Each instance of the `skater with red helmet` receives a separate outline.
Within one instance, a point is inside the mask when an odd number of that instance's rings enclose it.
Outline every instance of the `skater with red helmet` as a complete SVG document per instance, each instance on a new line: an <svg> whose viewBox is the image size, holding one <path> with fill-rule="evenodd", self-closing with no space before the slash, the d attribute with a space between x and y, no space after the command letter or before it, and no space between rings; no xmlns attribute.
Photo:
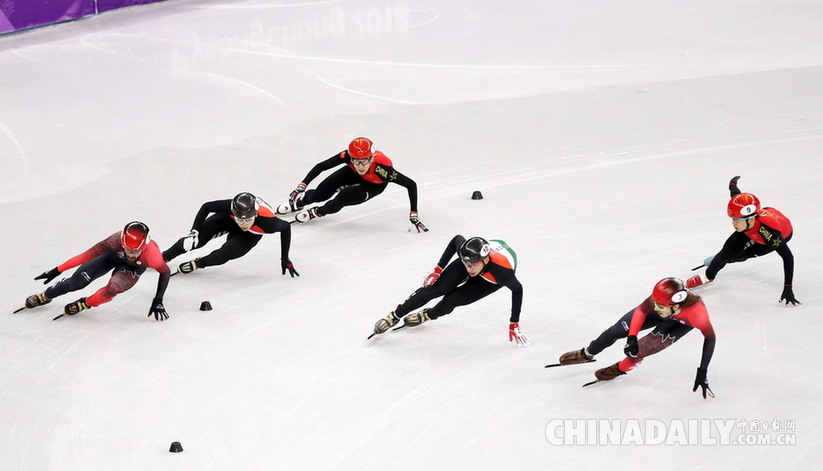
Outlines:
<svg viewBox="0 0 823 471"><path fill-rule="evenodd" d="M586 347L563 354L559 360L559 365L570 365L594 361L595 356L622 338L627 339L624 351L626 358L612 365L595 371L596 381L608 381L625 374L640 364L645 357L655 354L675 343L694 328L700 330L704 337L701 359L693 386L693 392L702 387L703 397L715 397L707 381L707 370L715 348L716 337L705 305L699 296L686 288L682 280L675 278L664 278L655 285L651 295L634 309L623 316L612 326L604 331ZM650 328L654 329L638 340L639 332Z"/></svg>
<svg viewBox="0 0 823 471"><path fill-rule="evenodd" d="M203 247L211 240L226 234L226 239L222 246L207 255L181 263L177 269L177 273L188 274L199 269L221 265L245 255L261 240L264 234L280 233L281 253L281 268L283 276L288 272L292 278L299 275L289 257L291 238L290 224L275 215L273 210L265 201L248 192L241 192L231 199L211 201L203 204L196 215L189 234L181 238L162 254L167 262L186 252Z"/></svg>
<svg viewBox="0 0 823 471"><path fill-rule="evenodd" d="M519 319L522 305L523 289L515 274L517 259L515 252L502 240L487 240L480 237L473 237L467 240L461 235L456 235L450 242L435 268L424 279L422 285L407 299L388 315L375 323L374 334L382 334L403 319L403 327L412 327L451 313L456 307L470 304L496 291L504 286L512 291L512 303L509 328L509 341L514 342L519 346L528 345L529 341L519 328ZM423 306L437 297L444 297L435 305L412 314L410 312ZM448 263L454 255L458 256L458 260Z"/></svg>
<svg viewBox="0 0 823 471"><path fill-rule="evenodd" d="M296 211L296 221L302 223L340 211L343 207L361 204L382 193L390 183L395 183L407 188L410 204L410 232L413 228L420 232L427 232L427 228L419 219L417 209L417 185L413 180L394 169L392 162L382 151L374 150L372 141L364 137L358 137L351 141L347 149L315 165L291 193L288 202L277 207L278 215ZM326 178L314 189L307 190L307 185L324 171L344 165ZM324 204L304 209L307 205L324 202Z"/></svg>
<svg viewBox="0 0 823 471"><path fill-rule="evenodd" d="M72 316L86 309L99 306L110 301L117 295L133 287L147 268L152 268L160 274L155 295L148 314L161 321L169 318L163 303L163 297L170 278L170 271L156 243L149 237L149 228L142 222L134 221L127 224L124 229L113 234L82 253L71 258L62 264L34 278L48 284L61 273L79 266L72 276L62 279L42 292L28 297L25 302L25 308L29 309L49 303L55 297L84 288L96 279L109 272L113 272L109 282L90 296L81 298L65 306L63 314L54 319L67 315Z"/></svg>
<svg viewBox="0 0 823 471"><path fill-rule="evenodd" d="M741 192L736 184L740 176L735 176L730 182L729 187L731 198L727 206L727 211L735 231L725 242L720 252L704 261L705 271L691 277L686 282L687 288L693 288L713 281L718 273L728 263L740 262L776 251L783 260L784 286L779 301L794 305L800 304L792 290L794 259L788 244L793 235L793 228L790 220L777 209L770 207L762 207L758 198L753 194Z"/></svg>

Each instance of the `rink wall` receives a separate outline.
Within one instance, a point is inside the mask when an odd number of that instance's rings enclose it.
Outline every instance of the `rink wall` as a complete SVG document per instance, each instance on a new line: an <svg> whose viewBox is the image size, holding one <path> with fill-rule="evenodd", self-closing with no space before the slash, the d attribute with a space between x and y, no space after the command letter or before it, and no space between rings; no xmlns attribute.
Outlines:
<svg viewBox="0 0 823 471"><path fill-rule="evenodd" d="M73 20L101 13L107 11L135 5L140 5L160 2L166 0L0 0L0 34L60 22Z"/></svg>

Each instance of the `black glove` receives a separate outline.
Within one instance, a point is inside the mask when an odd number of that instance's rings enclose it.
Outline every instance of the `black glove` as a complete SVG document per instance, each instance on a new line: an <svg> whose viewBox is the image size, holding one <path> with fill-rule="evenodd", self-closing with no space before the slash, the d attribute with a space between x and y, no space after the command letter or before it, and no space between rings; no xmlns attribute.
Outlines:
<svg viewBox="0 0 823 471"><path fill-rule="evenodd" d="M707 399L707 395L713 398L716 397L709 386L707 379L707 370L703 368L698 368L693 389L693 392L697 391L698 387L702 388L703 399Z"/></svg>
<svg viewBox="0 0 823 471"><path fill-rule="evenodd" d="M740 176L735 176L730 180L729 185L730 197L733 197L741 192L742 191L738 189L737 183L740 178Z"/></svg>
<svg viewBox="0 0 823 471"><path fill-rule="evenodd" d="M637 336L631 335L627 337L627 342L624 348L624 352L628 357L636 358L639 352L639 347L638 343Z"/></svg>
<svg viewBox="0 0 823 471"><path fill-rule="evenodd" d="M295 269L291 261L287 259L281 259L282 275L285 275L287 270L291 277L300 276L298 272Z"/></svg>
<svg viewBox="0 0 823 471"><path fill-rule="evenodd" d="M51 270L46 272L45 272L38 276L33 279L38 280L43 279L45 284L49 283L60 274L60 273L56 267Z"/></svg>
<svg viewBox="0 0 823 471"><path fill-rule="evenodd" d="M164 307L162 299L158 298L153 299L147 318L154 315L156 320L161 321L168 319L169 317Z"/></svg>
<svg viewBox="0 0 823 471"><path fill-rule="evenodd" d="M785 300L786 305L792 304L793 305L801 304L795 297L793 293L792 287L791 283L784 286L783 291L779 300L779 302L783 302Z"/></svg>

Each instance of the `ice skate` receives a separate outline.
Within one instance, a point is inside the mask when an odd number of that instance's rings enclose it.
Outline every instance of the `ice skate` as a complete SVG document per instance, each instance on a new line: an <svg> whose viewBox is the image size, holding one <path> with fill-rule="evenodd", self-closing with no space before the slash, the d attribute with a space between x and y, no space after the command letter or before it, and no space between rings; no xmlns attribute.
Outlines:
<svg viewBox="0 0 823 471"><path fill-rule="evenodd" d="M70 303L65 306L63 315L67 315L72 316L86 309L90 308L86 302L86 298L82 298L74 302Z"/></svg>
<svg viewBox="0 0 823 471"><path fill-rule="evenodd" d="M296 222L304 223L316 218L322 217L322 215L317 213L317 208L309 208L309 209L298 212L295 218Z"/></svg>
<svg viewBox="0 0 823 471"><path fill-rule="evenodd" d="M47 304L52 300L44 292L33 295L26 298L25 303L25 308L28 309Z"/></svg>
<svg viewBox="0 0 823 471"><path fill-rule="evenodd" d="M600 369L595 372L595 376L597 379L597 381L609 381L621 375L625 375L626 373L619 369L619 362L608 367Z"/></svg>
<svg viewBox="0 0 823 471"><path fill-rule="evenodd" d="M199 263L199 258L193 260L181 263L177 269L177 273L184 274L188 274L193 272L202 267L199 266L198 261Z"/></svg>
<svg viewBox="0 0 823 471"><path fill-rule="evenodd" d="M279 205L276 209L276 213L279 215L289 214L290 213L300 211L304 206L302 203L302 193L294 201L290 200L287 202Z"/></svg>
<svg viewBox="0 0 823 471"><path fill-rule="evenodd" d="M586 353L586 348L581 348L583 349L567 352L560 356L559 360L559 364L564 366L567 365L571 365L593 361L593 356Z"/></svg>
<svg viewBox="0 0 823 471"><path fill-rule="evenodd" d="M418 312L407 316L403 319L404 323L404 327L412 327L417 326L427 321L431 320L428 315L428 308Z"/></svg>
<svg viewBox="0 0 823 471"><path fill-rule="evenodd" d="M704 271L691 277L686 280L685 285L686 288L691 289L708 284L712 281L707 278Z"/></svg>
<svg viewBox="0 0 823 471"><path fill-rule="evenodd" d="M374 334L383 334L399 322L400 318L392 310L388 315L381 319L376 322L374 326Z"/></svg>

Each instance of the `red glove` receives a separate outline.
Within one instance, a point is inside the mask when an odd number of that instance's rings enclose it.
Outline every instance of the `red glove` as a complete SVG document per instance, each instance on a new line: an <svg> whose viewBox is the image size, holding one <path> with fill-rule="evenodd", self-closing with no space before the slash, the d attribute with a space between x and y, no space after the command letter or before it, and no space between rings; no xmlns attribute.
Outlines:
<svg viewBox="0 0 823 471"><path fill-rule="evenodd" d="M427 287L433 285L439 278L443 270L440 266L436 266L429 274L425 276L422 285L423 287Z"/></svg>
<svg viewBox="0 0 823 471"><path fill-rule="evenodd" d="M528 338L524 335L522 333L519 327L519 323L515 322L510 323L509 330L509 342L515 342L519 346L524 346L529 344Z"/></svg>

